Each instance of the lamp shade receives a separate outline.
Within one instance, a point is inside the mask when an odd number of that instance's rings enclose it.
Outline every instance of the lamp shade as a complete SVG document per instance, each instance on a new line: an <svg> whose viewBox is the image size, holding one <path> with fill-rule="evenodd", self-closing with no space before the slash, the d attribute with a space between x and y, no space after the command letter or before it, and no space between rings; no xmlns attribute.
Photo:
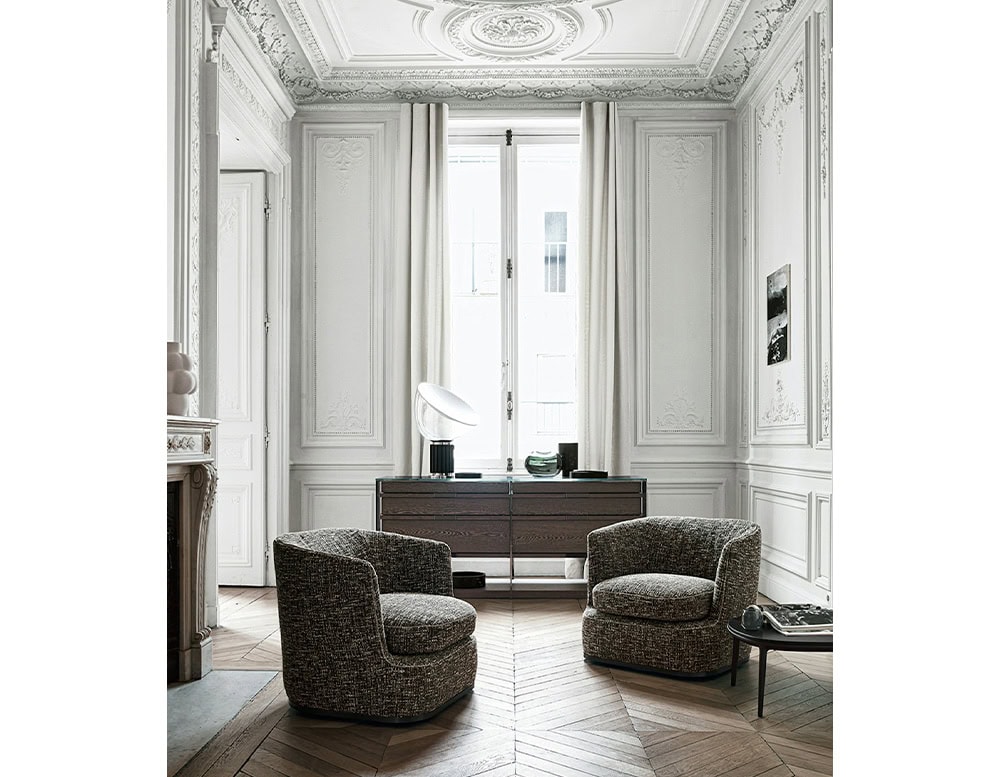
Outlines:
<svg viewBox="0 0 1000 777"><path fill-rule="evenodd" d="M417 387L414 399L414 415L418 430L425 439L432 441L451 441L479 424L479 416L466 402L450 391L437 384L422 382Z"/></svg>

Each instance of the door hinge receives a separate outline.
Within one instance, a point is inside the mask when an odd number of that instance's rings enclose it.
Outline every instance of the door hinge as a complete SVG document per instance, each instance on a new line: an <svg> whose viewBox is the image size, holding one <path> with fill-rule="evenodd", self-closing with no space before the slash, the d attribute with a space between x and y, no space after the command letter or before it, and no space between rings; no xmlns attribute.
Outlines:
<svg viewBox="0 0 1000 777"><path fill-rule="evenodd" d="M265 312L264 317L264 323L265 333L269 333L270 321L269 313Z"/></svg>
<svg viewBox="0 0 1000 777"><path fill-rule="evenodd" d="M512 419L513 407L512 395L512 391L508 391L507 394L506 410L507 414L507 419L510 420Z"/></svg>
<svg viewBox="0 0 1000 777"><path fill-rule="evenodd" d="M265 220L269 220L271 208L269 200L265 194L264 205L264 212Z"/></svg>
<svg viewBox="0 0 1000 777"><path fill-rule="evenodd" d="M513 460L511 457L507 457L507 466L506 470L508 473L513 472Z"/></svg>
<svg viewBox="0 0 1000 777"><path fill-rule="evenodd" d="M506 138L506 145L511 147L512 143L512 138L513 136L512 129L507 129L505 134Z"/></svg>
<svg viewBox="0 0 1000 777"><path fill-rule="evenodd" d="M270 435L269 431L265 426L264 433L264 442L265 450L269 445Z"/></svg>
<svg viewBox="0 0 1000 777"><path fill-rule="evenodd" d="M512 258L508 258L506 262L506 277L511 280L512 277L513 267Z"/></svg>

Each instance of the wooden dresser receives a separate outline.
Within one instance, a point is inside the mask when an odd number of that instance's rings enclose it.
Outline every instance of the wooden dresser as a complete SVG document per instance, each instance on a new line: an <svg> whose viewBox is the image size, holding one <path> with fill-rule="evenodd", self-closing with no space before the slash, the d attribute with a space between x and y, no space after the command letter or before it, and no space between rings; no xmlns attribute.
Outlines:
<svg viewBox="0 0 1000 777"><path fill-rule="evenodd" d="M535 478L528 476L498 476L479 479L452 479L400 477L377 479L376 529L442 541L451 547L453 556L509 558L510 590L514 589L514 557L586 557L588 533L595 528L646 515L646 482L645 478L615 477L600 479Z"/></svg>

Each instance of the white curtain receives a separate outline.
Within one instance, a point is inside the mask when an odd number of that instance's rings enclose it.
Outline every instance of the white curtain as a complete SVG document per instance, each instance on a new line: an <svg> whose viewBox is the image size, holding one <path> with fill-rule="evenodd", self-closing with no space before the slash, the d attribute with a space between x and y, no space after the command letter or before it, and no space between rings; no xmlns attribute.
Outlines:
<svg viewBox="0 0 1000 777"><path fill-rule="evenodd" d="M408 398L396 427L401 439L395 463L395 473L417 475L427 457L420 457L424 443L413 421L412 406L416 386L423 381L447 385L449 380L450 324L450 285L447 224L447 128L448 106L444 104L403 104L401 108L399 170L400 216L398 249L403 261L398 263L407 293L408 317L399 315L407 329L404 339L409 341L409 359L403 384L408 386Z"/></svg>
<svg viewBox="0 0 1000 777"><path fill-rule="evenodd" d="M605 470L612 474L629 474L624 441L628 439L625 405L623 338L625 334L624 306L627 278L623 252L624 243L622 201L623 186L619 152L617 107L614 103L584 102L581 107L581 143L579 312L578 403L579 468Z"/></svg>

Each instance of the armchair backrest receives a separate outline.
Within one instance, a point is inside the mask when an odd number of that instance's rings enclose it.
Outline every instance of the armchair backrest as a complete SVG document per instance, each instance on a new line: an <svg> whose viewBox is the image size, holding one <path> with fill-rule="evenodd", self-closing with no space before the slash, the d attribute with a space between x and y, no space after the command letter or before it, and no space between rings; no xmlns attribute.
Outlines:
<svg viewBox="0 0 1000 777"><path fill-rule="evenodd" d="M742 520L676 516L651 516L622 522L593 531L588 541L590 576L593 583L615 576L655 572L686 575L715 580L724 547L732 540L752 530L754 525Z"/></svg>

